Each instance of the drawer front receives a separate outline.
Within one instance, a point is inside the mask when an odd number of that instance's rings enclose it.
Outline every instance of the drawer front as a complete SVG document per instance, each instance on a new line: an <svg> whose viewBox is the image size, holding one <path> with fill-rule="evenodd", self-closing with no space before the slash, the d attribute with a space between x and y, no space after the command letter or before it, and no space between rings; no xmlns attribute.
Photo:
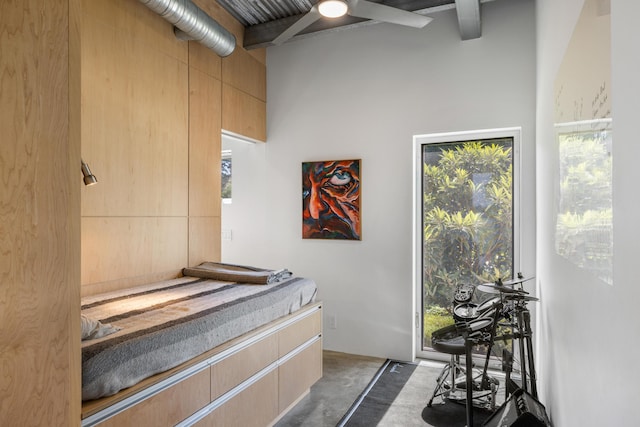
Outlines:
<svg viewBox="0 0 640 427"><path fill-rule="evenodd" d="M263 427L269 424L278 414L278 378L277 369L274 369L252 385L235 396L194 425L198 427Z"/></svg>
<svg viewBox="0 0 640 427"><path fill-rule="evenodd" d="M276 335L272 334L244 349L222 360L211 366L211 400L214 400L250 377L272 363L276 361L278 340Z"/></svg>
<svg viewBox="0 0 640 427"><path fill-rule="evenodd" d="M322 340L319 339L311 345L282 364L278 369L279 377L278 385L279 387L279 412L283 411L291 405L296 399L313 385L318 380L322 377Z"/></svg>
<svg viewBox="0 0 640 427"><path fill-rule="evenodd" d="M291 351L322 332L322 309L317 309L314 313L285 328L278 333L279 339L279 357L282 357Z"/></svg>
<svg viewBox="0 0 640 427"><path fill-rule="evenodd" d="M112 417L101 423L99 427L139 427L145 425L160 426L173 426L205 406L210 402L210 376L209 369L205 369L183 380L169 388Z"/></svg>

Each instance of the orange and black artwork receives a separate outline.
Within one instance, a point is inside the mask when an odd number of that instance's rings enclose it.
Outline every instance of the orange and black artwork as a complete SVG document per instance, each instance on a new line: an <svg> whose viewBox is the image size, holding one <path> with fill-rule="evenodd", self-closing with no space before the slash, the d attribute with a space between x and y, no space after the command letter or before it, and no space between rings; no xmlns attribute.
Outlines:
<svg viewBox="0 0 640 427"><path fill-rule="evenodd" d="M335 161L302 162L303 209L303 218L302 237L306 239L334 239L361 240L360 201L360 160L341 160Z"/></svg>

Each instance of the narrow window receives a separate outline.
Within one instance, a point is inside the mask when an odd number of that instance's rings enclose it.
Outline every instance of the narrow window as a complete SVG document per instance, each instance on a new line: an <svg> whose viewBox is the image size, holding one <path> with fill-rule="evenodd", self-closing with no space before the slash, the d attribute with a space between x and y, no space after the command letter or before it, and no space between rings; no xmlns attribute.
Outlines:
<svg viewBox="0 0 640 427"><path fill-rule="evenodd" d="M221 192L222 202L225 204L230 204L232 200L232 150L222 150L221 165Z"/></svg>
<svg viewBox="0 0 640 427"><path fill-rule="evenodd" d="M517 259L515 200L516 153L519 136L517 129L509 129L502 131L486 131L418 136L414 137L417 164L416 177L416 223L417 281L420 319L417 354L423 357L433 356L431 349L431 332L453 323L452 309L454 292L459 284L475 285L513 277Z"/></svg>

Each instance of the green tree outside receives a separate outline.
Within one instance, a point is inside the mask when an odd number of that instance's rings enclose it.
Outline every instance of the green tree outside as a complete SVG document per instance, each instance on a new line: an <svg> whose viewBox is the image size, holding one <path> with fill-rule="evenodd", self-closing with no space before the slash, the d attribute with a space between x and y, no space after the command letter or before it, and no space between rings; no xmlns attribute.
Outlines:
<svg viewBox="0 0 640 427"><path fill-rule="evenodd" d="M503 139L441 144L427 144L423 146L423 265L424 345L430 346L431 333L444 325L453 323L452 306L454 292L459 283L480 284L512 276L513 248L512 196L513 190L512 139Z"/></svg>

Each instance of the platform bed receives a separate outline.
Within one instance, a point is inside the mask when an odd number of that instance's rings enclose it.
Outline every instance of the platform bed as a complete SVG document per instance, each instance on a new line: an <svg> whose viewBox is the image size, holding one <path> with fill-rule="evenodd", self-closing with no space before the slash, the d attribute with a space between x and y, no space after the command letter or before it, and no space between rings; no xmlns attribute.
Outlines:
<svg viewBox="0 0 640 427"><path fill-rule="evenodd" d="M291 306L288 313L231 339L168 370L148 377L111 395L83 402L82 413L82 426L136 426L145 425L164 426L218 426L222 425L261 426L273 424L297 402L322 375L322 304L313 300L309 302L299 301ZM135 351L129 359L106 352L105 360L111 362L114 358L120 362L104 365L107 376L116 378L125 376L128 364L140 364L134 360L143 356L135 355L136 348L141 346L134 341L141 333L135 329L133 320L122 320L125 316L136 317L143 311L135 307L135 302L127 299L118 303L118 298L108 298L107 303L113 301L129 310L126 315L112 316L122 325L130 325L113 334L112 339L103 337L90 344L83 342L83 366L91 370L92 357L101 355L102 347L110 347L109 341ZM166 322L172 341L183 340L192 348L194 341L184 323L201 322L200 317L210 324L212 313L220 311L227 323L246 322L246 312L236 320L235 309L226 301L218 308L201 310L206 316L191 312L184 319L172 319ZM156 300L161 297L153 294L154 308L168 306L161 315L164 319L173 313L187 310L183 305L174 305L174 296L166 304L157 304ZM259 291L246 291L280 298L279 288L288 287L268 284ZM94 303L83 301L83 312L111 310L100 306L103 302ZM85 377L83 371L83 392L90 396L97 392L90 379L85 390ZM247 317L261 317L263 309L259 311ZM157 345L152 341L143 345L153 349ZM117 371L119 364L125 365L124 374ZM242 300L258 300L264 298L249 296ZM199 289L195 295L198 299L202 293ZM201 330L203 323L195 323ZM223 323L222 336L226 329ZM217 318L214 323L223 322Z"/></svg>

